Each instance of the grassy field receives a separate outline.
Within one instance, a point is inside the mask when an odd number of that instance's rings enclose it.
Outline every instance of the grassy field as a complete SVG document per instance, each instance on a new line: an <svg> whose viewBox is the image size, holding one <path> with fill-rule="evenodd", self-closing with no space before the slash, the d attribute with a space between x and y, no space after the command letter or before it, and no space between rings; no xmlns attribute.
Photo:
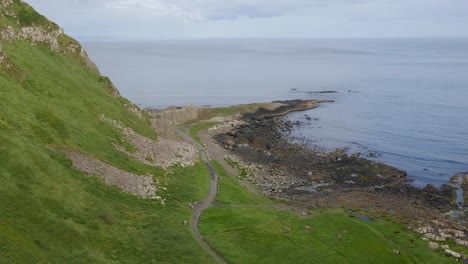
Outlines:
<svg viewBox="0 0 468 264"><path fill-rule="evenodd" d="M217 201L224 204L218 207L210 208L202 215L201 224L201 232L209 243L230 263L435 263L457 263L455 260L444 256L439 252L428 249L427 242L421 240L420 236L397 224L382 220L369 222L354 218L341 209L315 210L309 212L309 216L300 216L285 209L285 204L273 201L263 196L254 194L240 184L238 179L230 176L217 162L213 163L221 178ZM394 250L400 251L400 255L395 255ZM304 226L310 226L310 230L306 230Z"/></svg>
<svg viewBox="0 0 468 264"><path fill-rule="evenodd" d="M105 115L130 127L138 133L157 141L157 136L149 125L149 120L140 118L124 107L126 100L113 98L103 78L87 69L76 59L59 55L45 47L33 46L24 41L0 42L10 59L21 72L22 79L18 79L7 72L0 72L0 192L0 263L212 263L211 259L194 240L189 227L183 224L183 220L190 220L192 213L187 204L204 198L209 188L209 179L206 167L202 162L190 168L174 168L168 176L162 169L147 166L116 150L113 144L128 146L119 130L100 121L99 116ZM157 194L168 200L164 206L158 201L144 200L105 185L95 178L91 178L74 169L70 161L56 146L71 148L99 159L118 168L141 175L152 174L167 190L159 189Z"/></svg>

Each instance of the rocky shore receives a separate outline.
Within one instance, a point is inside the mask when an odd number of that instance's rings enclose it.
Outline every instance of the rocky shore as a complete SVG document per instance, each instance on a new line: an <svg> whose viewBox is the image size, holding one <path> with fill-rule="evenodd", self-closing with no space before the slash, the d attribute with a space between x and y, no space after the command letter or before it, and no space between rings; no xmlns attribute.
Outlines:
<svg viewBox="0 0 468 264"><path fill-rule="evenodd" d="M357 154L351 156L343 150L328 152L314 149L292 142L288 135L294 125L302 125L285 120L281 117L290 112L318 107L322 101L287 101L279 103L280 109L260 109L255 112L245 114L236 120L232 120L212 131L213 139L229 154L224 158L230 165L238 170L240 177L262 192L275 198L287 200L293 204L306 209L339 207L348 209L351 214L372 219L385 218L402 223L417 232L434 247L443 246L447 254L457 257L457 253L449 249L449 245L468 246L468 224L464 206L457 202L457 192L468 186L468 174L459 174L453 181L438 188L431 185L421 189L414 187L404 171L373 161L361 157Z"/></svg>

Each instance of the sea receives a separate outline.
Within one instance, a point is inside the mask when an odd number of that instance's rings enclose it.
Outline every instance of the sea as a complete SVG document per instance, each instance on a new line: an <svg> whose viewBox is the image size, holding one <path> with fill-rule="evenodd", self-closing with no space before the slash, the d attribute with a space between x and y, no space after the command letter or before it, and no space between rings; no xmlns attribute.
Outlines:
<svg viewBox="0 0 468 264"><path fill-rule="evenodd" d="M364 157L386 163L406 171L417 187L432 184L439 186L447 182L456 173L468 171L468 39L459 38L418 39L226 39L86 42L84 46L103 74L109 76L124 96L142 108L160 108L190 105L213 107L279 100L300 99L328 99L336 102L322 104L320 108L308 111L292 113L286 118L303 123L294 128L291 135L292 139L316 148L327 150L345 148L351 153L360 153Z"/></svg>

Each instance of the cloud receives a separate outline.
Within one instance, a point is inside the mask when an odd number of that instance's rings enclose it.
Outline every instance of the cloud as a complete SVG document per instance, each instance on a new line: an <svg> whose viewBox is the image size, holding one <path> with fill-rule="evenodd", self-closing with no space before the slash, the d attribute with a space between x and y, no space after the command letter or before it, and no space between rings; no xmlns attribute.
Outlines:
<svg viewBox="0 0 468 264"><path fill-rule="evenodd" d="M82 8L100 8L104 10L127 12L138 11L146 14L159 15L168 15L181 17L187 19L208 21L211 20L231 20L241 18L260 18L280 16L285 15L300 10L311 8L315 8L341 2L346 5L353 4L369 0L267 0L94 0L73 0L69 1L49 0L48 3L43 3L43 0L30 0L27 2L37 3L37 5L46 5L73 6L79 5Z"/></svg>
<svg viewBox="0 0 468 264"><path fill-rule="evenodd" d="M69 0L65 1L61 0L26 0L39 6L40 5L70 7L89 9L99 9L104 12L132 12L136 11L142 14L157 16L172 16L195 21L206 21L233 20L241 18L264 18L282 16L311 9L327 11L331 9L342 10L360 8L362 12L370 11L362 15L370 15L375 17L382 16L427 16L433 14L448 15L461 15L468 10L468 1L462 0L380 0Z"/></svg>
<svg viewBox="0 0 468 264"><path fill-rule="evenodd" d="M391 36L468 36L468 27L462 27L468 23L468 0L260 0L65 0L25 0L41 12L64 27L67 32L77 36L104 35L141 38L228 37L310 37L331 36L340 37L353 36L368 37Z"/></svg>
<svg viewBox="0 0 468 264"><path fill-rule="evenodd" d="M125 12L137 11L147 15L164 16L172 16L195 21L208 21L231 20L242 18L248 18L252 19L274 17L287 15L311 9L327 11L331 9L342 10L351 9L349 10L361 9L363 15L369 15L375 17L403 16L414 17L435 15L460 15L468 10L468 1L464 0L394 0L390 1L384 0L267 0L97 0L93 1L89 0L75 0L83 6L95 8L98 7L109 10L115 10ZM370 12L365 13L366 9Z"/></svg>

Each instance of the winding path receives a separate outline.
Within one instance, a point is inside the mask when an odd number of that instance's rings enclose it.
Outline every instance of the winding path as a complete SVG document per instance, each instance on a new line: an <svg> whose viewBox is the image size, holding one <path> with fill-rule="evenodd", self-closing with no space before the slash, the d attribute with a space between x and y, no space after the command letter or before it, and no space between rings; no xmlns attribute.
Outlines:
<svg viewBox="0 0 468 264"><path fill-rule="evenodd" d="M216 251L209 245L201 234L198 227L200 217L204 210L205 210L212 206L217 194L218 184L218 176L215 170L210 162L207 154L203 147L185 132L178 128L177 131L178 135L182 137L186 141L196 146L200 154L203 161L208 168L210 174L211 180L211 186L209 194L205 200L200 204L200 203L195 206L195 210L191 222L191 227L196 238L199 243L205 250L208 253L219 263L227 264L227 263L222 257L218 255Z"/></svg>

